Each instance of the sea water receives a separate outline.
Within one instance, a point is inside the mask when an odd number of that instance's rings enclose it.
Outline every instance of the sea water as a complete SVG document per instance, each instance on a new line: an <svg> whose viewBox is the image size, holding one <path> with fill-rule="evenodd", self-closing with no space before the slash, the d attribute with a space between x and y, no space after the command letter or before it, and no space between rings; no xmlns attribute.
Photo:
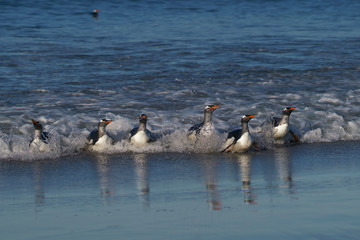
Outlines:
<svg viewBox="0 0 360 240"><path fill-rule="evenodd" d="M278 147L273 150L260 153L228 154L189 153L151 153L93 154L86 157L79 155L58 160L16 161L0 161L0 191L1 195L0 226L2 239L56 239L73 238L100 239L233 239L238 238L265 239L337 239L341 238L357 239L360 232L358 225L360 211L357 206L360 192L358 173L360 169L358 142L338 143L327 143L303 144L290 147Z"/></svg>
<svg viewBox="0 0 360 240"><path fill-rule="evenodd" d="M45 159L76 154L84 147L88 133L95 128L99 119L108 118L114 121L106 128L118 141L119 145L114 148L114 152L134 151L125 142L132 127L138 124L138 117L143 113L148 114L148 128L160 136L169 133L166 138L143 152L209 152L207 149L188 149L185 138L187 129L202 120L204 105L217 102L221 106L214 113L215 126L224 132L239 128L241 117L245 114L256 114L255 118L250 122L250 128L254 135L261 131L260 127L267 118L280 115L284 107L296 107L290 118L292 128L304 143L360 140L359 40L358 9L360 5L357 1L236 1L121 1L97 1L64 1L51 2L3 1L1 5L0 28L2 49L0 59L1 79L0 100L0 159L32 160L43 157L28 152L28 145L33 135L32 119L39 120L52 135L52 153L47 154ZM95 7L101 10L97 17L93 17L90 13ZM218 151L224 139L220 139L213 151Z"/></svg>
<svg viewBox="0 0 360 240"><path fill-rule="evenodd" d="M21 1L0 1L0 72L0 232L3 239L100 239L233 239L241 237L253 239L357 239L359 235L359 195L360 85L359 1L234 1L164 1L113 1ZM240 119L245 114L257 115L249 122L251 134L264 151L243 154L220 154L227 132L240 127ZM280 116L284 107L296 107L290 118L290 128L300 137L300 145L277 145L264 134L264 122L274 116ZM220 133L209 141L194 145L186 138L189 127L202 121L204 105L217 103L221 106L213 113L214 125ZM87 136L102 118L113 120L107 127L107 131L116 141L114 145L99 152L86 151ZM158 141L143 147L136 147L129 143L128 136L141 114L147 114L149 130L159 137ZM29 152L29 144L35 134L31 119L38 120L51 135L49 152ZM91 14L92 9L101 9L97 17Z"/></svg>

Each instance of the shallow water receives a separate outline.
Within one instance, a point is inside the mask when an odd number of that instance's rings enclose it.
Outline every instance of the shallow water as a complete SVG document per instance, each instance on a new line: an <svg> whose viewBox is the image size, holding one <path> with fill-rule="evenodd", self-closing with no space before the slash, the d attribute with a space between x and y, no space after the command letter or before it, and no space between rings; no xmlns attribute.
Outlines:
<svg viewBox="0 0 360 240"><path fill-rule="evenodd" d="M235 154L186 154L170 153L106 155L82 155L51 161L2 161L0 171L1 208L0 213L0 229L4 238L19 239L51 239L78 238L97 239L102 236L111 239L137 239L141 238L152 239L231 239L240 237L256 239L277 239L281 238L306 239L357 239L359 232L358 224L360 213L357 206L360 190L359 177L360 163L357 159L359 142L342 142L338 143L304 144L287 147L279 147L272 150L259 153Z"/></svg>

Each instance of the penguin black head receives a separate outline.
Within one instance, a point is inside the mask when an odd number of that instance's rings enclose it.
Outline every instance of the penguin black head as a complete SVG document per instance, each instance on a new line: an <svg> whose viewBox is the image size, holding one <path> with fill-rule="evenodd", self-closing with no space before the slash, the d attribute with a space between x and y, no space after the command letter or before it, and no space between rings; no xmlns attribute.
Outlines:
<svg viewBox="0 0 360 240"><path fill-rule="evenodd" d="M283 110L283 115L290 115L293 110L295 110L295 107L288 107Z"/></svg>
<svg viewBox="0 0 360 240"><path fill-rule="evenodd" d="M32 119L32 122L34 126L35 130L39 130L42 131L42 125L38 122Z"/></svg>
<svg viewBox="0 0 360 240"><path fill-rule="evenodd" d="M241 122L248 122L254 117L256 116L254 115L244 115L241 120Z"/></svg>
<svg viewBox="0 0 360 240"><path fill-rule="evenodd" d="M146 114L142 114L139 118L139 122L142 123L146 123L147 121L147 115Z"/></svg>

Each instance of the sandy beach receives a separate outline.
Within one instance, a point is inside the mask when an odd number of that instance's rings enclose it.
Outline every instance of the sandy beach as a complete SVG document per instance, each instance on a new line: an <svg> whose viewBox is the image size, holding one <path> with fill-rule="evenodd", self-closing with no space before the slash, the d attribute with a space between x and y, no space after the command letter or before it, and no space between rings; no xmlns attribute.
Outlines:
<svg viewBox="0 0 360 240"><path fill-rule="evenodd" d="M242 154L181 154L177 153L100 155L94 154L83 154L66 158L32 161L0 161L0 189L1 193L0 228L3 239L200 239L233 239L241 237L255 239L305 239L357 239L360 233L358 222L360 218L360 211L357 206L360 192L360 163L358 159L360 142L354 142L303 144L276 148L267 151Z"/></svg>

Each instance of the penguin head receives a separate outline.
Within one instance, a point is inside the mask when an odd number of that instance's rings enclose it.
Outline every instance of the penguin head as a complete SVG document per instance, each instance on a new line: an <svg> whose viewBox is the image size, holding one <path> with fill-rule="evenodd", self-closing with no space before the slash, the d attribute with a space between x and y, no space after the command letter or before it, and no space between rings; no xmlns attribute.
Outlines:
<svg viewBox="0 0 360 240"><path fill-rule="evenodd" d="M111 124L112 120L103 119L99 121L98 126L101 127L106 127L110 122Z"/></svg>
<svg viewBox="0 0 360 240"><path fill-rule="evenodd" d="M241 122L248 122L254 117L256 116L254 115L244 115L241 120Z"/></svg>
<svg viewBox="0 0 360 240"><path fill-rule="evenodd" d="M32 119L32 122L34 126L35 130L39 130L42 131L42 125L38 122Z"/></svg>
<svg viewBox="0 0 360 240"><path fill-rule="evenodd" d="M287 107L283 110L282 114L285 115L290 115L293 110L295 110L295 107Z"/></svg>
<svg viewBox="0 0 360 240"><path fill-rule="evenodd" d="M204 110L205 113L210 112L210 113L214 112L218 107L219 109L219 105L215 104L216 105L207 105Z"/></svg>
<svg viewBox="0 0 360 240"><path fill-rule="evenodd" d="M142 123L146 123L147 121L147 115L145 114L141 114L141 116L139 118L139 122Z"/></svg>

